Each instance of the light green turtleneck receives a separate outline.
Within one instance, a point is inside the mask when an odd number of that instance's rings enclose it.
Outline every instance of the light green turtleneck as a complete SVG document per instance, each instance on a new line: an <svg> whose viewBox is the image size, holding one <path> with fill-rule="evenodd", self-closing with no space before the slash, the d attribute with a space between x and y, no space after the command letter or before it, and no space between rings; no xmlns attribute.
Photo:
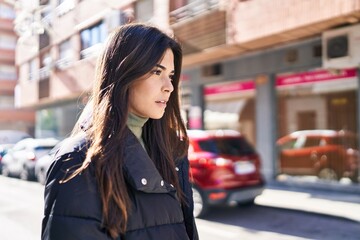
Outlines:
<svg viewBox="0 0 360 240"><path fill-rule="evenodd" d="M145 150L145 146L144 143L142 139L142 128L144 125L148 120L148 118L140 117L132 113L129 113L128 116L127 125L132 132L137 138L141 144L144 148Z"/></svg>

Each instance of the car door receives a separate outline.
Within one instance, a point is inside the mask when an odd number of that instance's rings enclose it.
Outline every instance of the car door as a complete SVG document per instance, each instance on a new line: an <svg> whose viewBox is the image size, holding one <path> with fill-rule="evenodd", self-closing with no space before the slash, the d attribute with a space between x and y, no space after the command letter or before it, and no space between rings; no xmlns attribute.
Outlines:
<svg viewBox="0 0 360 240"><path fill-rule="evenodd" d="M8 152L3 158L3 164L7 166L6 167L8 170L10 174L15 174L15 175L19 174L21 165L20 166L19 160L24 153L23 153L26 147L25 143L23 141L19 141L12 149L11 148Z"/></svg>
<svg viewBox="0 0 360 240"><path fill-rule="evenodd" d="M316 175L316 171L314 167L316 163L317 159L317 149L319 146L319 138L313 137L309 137L305 135L299 135L298 137L293 139L289 140L291 144L288 143L285 148L281 148L280 157L280 161L281 169L282 173L293 175Z"/></svg>

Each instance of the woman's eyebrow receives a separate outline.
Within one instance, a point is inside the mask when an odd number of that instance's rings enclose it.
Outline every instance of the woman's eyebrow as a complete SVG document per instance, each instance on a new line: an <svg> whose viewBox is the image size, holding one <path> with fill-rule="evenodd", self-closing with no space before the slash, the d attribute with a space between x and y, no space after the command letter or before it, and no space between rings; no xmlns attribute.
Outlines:
<svg viewBox="0 0 360 240"><path fill-rule="evenodd" d="M166 70L166 67L160 64L157 64L155 65L163 70ZM174 71L173 69L172 74Z"/></svg>

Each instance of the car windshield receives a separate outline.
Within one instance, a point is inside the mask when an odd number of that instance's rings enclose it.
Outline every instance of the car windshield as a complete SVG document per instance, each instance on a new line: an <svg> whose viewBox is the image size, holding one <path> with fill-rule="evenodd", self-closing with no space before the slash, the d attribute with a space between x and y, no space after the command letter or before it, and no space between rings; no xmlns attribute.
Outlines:
<svg viewBox="0 0 360 240"><path fill-rule="evenodd" d="M255 151L253 147L243 138L219 138L215 139L211 139L203 140L199 141L199 145L202 150L205 151L217 154L221 154L234 155L236 156L241 155L255 154Z"/></svg>
<svg viewBox="0 0 360 240"><path fill-rule="evenodd" d="M39 146L34 149L36 150L40 150L38 151L43 150L49 150L53 149L54 146Z"/></svg>

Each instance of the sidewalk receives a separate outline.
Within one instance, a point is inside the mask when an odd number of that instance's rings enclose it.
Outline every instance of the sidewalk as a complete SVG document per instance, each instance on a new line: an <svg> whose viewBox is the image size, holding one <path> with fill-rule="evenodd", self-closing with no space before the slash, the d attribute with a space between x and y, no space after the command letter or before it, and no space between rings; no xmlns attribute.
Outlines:
<svg viewBox="0 0 360 240"><path fill-rule="evenodd" d="M275 181L268 184L262 195L258 196L255 200L255 203L259 205L297 210L316 213L338 217L360 222L360 185L354 186L328 185L315 184L296 182L292 182L284 183Z"/></svg>

